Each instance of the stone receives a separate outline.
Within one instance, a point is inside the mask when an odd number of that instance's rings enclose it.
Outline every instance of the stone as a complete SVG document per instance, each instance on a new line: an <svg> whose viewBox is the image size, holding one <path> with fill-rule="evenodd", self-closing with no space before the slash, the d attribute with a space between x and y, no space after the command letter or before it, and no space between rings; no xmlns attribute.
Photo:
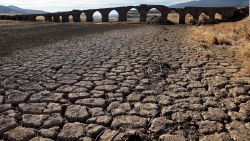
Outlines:
<svg viewBox="0 0 250 141"><path fill-rule="evenodd" d="M34 138L33 138L30 140L28 141L54 141L52 139L40 137L36 137Z"/></svg>
<svg viewBox="0 0 250 141"><path fill-rule="evenodd" d="M90 96L90 94L86 92L82 92L80 93L72 93L68 94L68 99L71 101L75 101L79 99L89 98Z"/></svg>
<svg viewBox="0 0 250 141"><path fill-rule="evenodd" d="M82 123L76 122L74 123L66 123L63 127L63 128L60 133L59 132L58 139L60 139L62 141L78 141L80 137L84 135L85 133L86 126Z"/></svg>
<svg viewBox="0 0 250 141"><path fill-rule="evenodd" d="M187 140L183 137L185 136L179 135L174 135L168 134L164 134L159 137L159 141L185 141Z"/></svg>
<svg viewBox="0 0 250 141"><path fill-rule="evenodd" d="M115 92L115 89L116 91L119 87L116 85L102 85L101 86L97 86L96 85L95 90L97 90L108 92Z"/></svg>
<svg viewBox="0 0 250 141"><path fill-rule="evenodd" d="M48 115L37 115L26 114L22 115L22 122L24 126L31 127L38 127L42 126L44 120L48 118L50 116Z"/></svg>
<svg viewBox="0 0 250 141"><path fill-rule="evenodd" d="M6 94L6 103L15 104L23 103L27 101L28 98L31 94L31 92L23 92L15 90L10 90L12 91L7 91Z"/></svg>
<svg viewBox="0 0 250 141"><path fill-rule="evenodd" d="M110 125L112 121L112 117L110 116L105 115L103 116L98 116L96 120L96 123L99 124L100 124L107 127L108 126Z"/></svg>
<svg viewBox="0 0 250 141"><path fill-rule="evenodd" d="M59 127L51 127L53 128L44 129L40 129L39 132L40 135L46 138L50 138L54 139L58 136L60 129Z"/></svg>
<svg viewBox="0 0 250 141"><path fill-rule="evenodd" d="M134 106L136 111L138 111L139 115L147 117L151 117L156 115L158 112L158 108L157 104L151 103L135 103Z"/></svg>
<svg viewBox="0 0 250 141"><path fill-rule="evenodd" d="M13 129L9 130L9 131L4 133L4 138L5 138L11 141L25 141L29 140L34 137L36 136L36 130L31 128L29 128L19 127L21 126L17 127Z"/></svg>
<svg viewBox="0 0 250 141"><path fill-rule="evenodd" d="M224 128L223 124L219 123L220 122L210 121L202 121L198 123L199 127L199 132L202 134L208 134L218 132L220 132L224 130Z"/></svg>
<svg viewBox="0 0 250 141"><path fill-rule="evenodd" d="M91 108L90 107L89 112L92 116L93 117L100 116L105 114L103 110L103 108Z"/></svg>
<svg viewBox="0 0 250 141"><path fill-rule="evenodd" d="M129 115L127 116L118 116L114 118L112 123L111 126L116 128L121 127L139 128L145 128L147 126L147 122L146 118L145 118L138 116L133 115Z"/></svg>
<svg viewBox="0 0 250 141"><path fill-rule="evenodd" d="M89 114L86 107L85 106L75 105L71 105L69 106L68 106L66 110L65 115L70 122L74 122L79 121L77 122L82 122L86 121L89 116Z"/></svg>
<svg viewBox="0 0 250 141"><path fill-rule="evenodd" d="M174 99L169 96L161 95L157 97L159 98L159 104L166 106L168 105L172 105L174 101Z"/></svg>
<svg viewBox="0 0 250 141"><path fill-rule="evenodd" d="M94 141L94 139L90 137L82 137L78 140L81 141Z"/></svg>
<svg viewBox="0 0 250 141"><path fill-rule="evenodd" d="M94 107L106 107L106 100L102 98L87 98L85 99L80 99L75 102L77 104L85 106Z"/></svg>
<svg viewBox="0 0 250 141"><path fill-rule="evenodd" d="M48 128L56 126L62 126L64 124L64 120L62 116L58 113L54 113L56 114L53 114L48 118L44 121L43 127Z"/></svg>
<svg viewBox="0 0 250 141"><path fill-rule="evenodd" d="M5 132L16 127L17 127L18 124L17 123L15 119L14 118L10 118L0 117L0 136Z"/></svg>
<svg viewBox="0 0 250 141"><path fill-rule="evenodd" d="M93 124L89 124L86 128L86 135L92 137L97 137L105 128L101 125Z"/></svg>
<svg viewBox="0 0 250 141"><path fill-rule="evenodd" d="M1 104L0 107L0 113L7 111L12 109L12 108L11 104Z"/></svg>
<svg viewBox="0 0 250 141"><path fill-rule="evenodd" d="M142 94L137 93L133 93L127 96L127 100L130 102L140 102L142 100L143 96Z"/></svg>
<svg viewBox="0 0 250 141"><path fill-rule="evenodd" d="M226 130L227 128L229 135L230 133L230 137L234 140L241 141L249 141L250 139L250 124L248 123L244 123L236 121L231 122L230 124L226 124Z"/></svg>
<svg viewBox="0 0 250 141"><path fill-rule="evenodd" d="M30 83L27 83L19 87L20 90L25 91L40 91L45 90L43 89L45 88L40 85L36 83L32 83L34 82Z"/></svg>
<svg viewBox="0 0 250 141"><path fill-rule="evenodd" d="M210 108L212 107L208 108L208 112L203 112L202 115L205 120L210 120L214 121L223 122L227 121L229 117L230 116L226 114L222 109L216 108Z"/></svg>
<svg viewBox="0 0 250 141"><path fill-rule="evenodd" d="M94 86L94 84L90 81L81 81L73 85L80 86L84 87L88 89L92 89Z"/></svg>
<svg viewBox="0 0 250 141"><path fill-rule="evenodd" d="M229 135L228 133L216 133L214 134L205 136L200 139L200 141L233 141Z"/></svg>
<svg viewBox="0 0 250 141"><path fill-rule="evenodd" d="M239 96L240 95L247 95L247 91L246 88L242 87L236 87L229 89L229 94L235 97Z"/></svg>
<svg viewBox="0 0 250 141"><path fill-rule="evenodd" d="M172 127L174 123L173 121L169 120L165 117L156 117L158 118L154 118L151 122L151 126L150 126L149 130L154 133L159 133L167 129L168 127Z"/></svg>
<svg viewBox="0 0 250 141"><path fill-rule="evenodd" d="M114 137L120 132L113 130L108 129L106 130L105 131L100 137L100 141L113 141Z"/></svg>

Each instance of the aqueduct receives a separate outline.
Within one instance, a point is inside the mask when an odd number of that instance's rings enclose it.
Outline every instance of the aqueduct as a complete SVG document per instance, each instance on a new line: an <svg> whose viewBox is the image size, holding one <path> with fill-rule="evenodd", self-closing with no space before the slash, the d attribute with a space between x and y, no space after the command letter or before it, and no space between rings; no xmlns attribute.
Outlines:
<svg viewBox="0 0 250 141"><path fill-rule="evenodd" d="M123 22L127 21L127 14L130 9L137 9L140 15L140 22L146 22L147 15L150 10L154 8L161 12L161 16L164 20L168 20L167 19L168 14L174 12L179 14L179 24L185 24L185 15L190 14L193 18L198 20L200 15L204 13L209 16L210 20L215 18L215 14L218 13L222 15L222 19L230 19L236 12L240 12L249 15L248 7L243 8L225 7L194 7L176 8L172 8L161 5L142 5L138 6L116 7L112 8L93 9L85 10L76 10L64 12L50 13L42 14L20 15L0 15L0 19L5 20L10 20L31 21L36 21L36 17L39 16L43 16L45 20L45 21L52 22L69 22L69 16L73 16L73 22L81 22L81 15L83 12L86 16L86 22L93 22L93 14L97 11L101 13L102 18L102 22L109 22L109 15L112 10L118 11L117 12L119 16L119 22Z"/></svg>

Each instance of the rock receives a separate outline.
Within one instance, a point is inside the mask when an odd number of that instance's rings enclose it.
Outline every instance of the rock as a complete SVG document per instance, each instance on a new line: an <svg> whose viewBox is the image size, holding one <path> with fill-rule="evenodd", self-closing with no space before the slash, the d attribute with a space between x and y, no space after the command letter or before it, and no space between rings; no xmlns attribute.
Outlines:
<svg viewBox="0 0 250 141"><path fill-rule="evenodd" d="M164 134L159 137L159 141L185 141L187 140L183 137L185 136L179 135L174 135L168 134Z"/></svg>
<svg viewBox="0 0 250 141"><path fill-rule="evenodd" d="M40 85L36 83L30 82L32 83L27 83L19 87L20 90L25 91L40 91L45 90L43 89L45 88Z"/></svg>
<svg viewBox="0 0 250 141"><path fill-rule="evenodd" d="M0 107L0 113L7 111L12 109L12 108L11 104L1 104Z"/></svg>
<svg viewBox="0 0 250 141"><path fill-rule="evenodd" d="M221 122L227 122L228 118L229 120L229 115L226 114L222 109L216 108L211 108L211 106L208 110L208 112L203 112L202 115L205 120L209 120Z"/></svg>
<svg viewBox="0 0 250 141"><path fill-rule="evenodd" d="M62 126L64 122L64 120L62 116L60 114L56 113L54 114L53 114L48 118L44 121L43 127L48 128L56 126Z"/></svg>
<svg viewBox="0 0 250 141"><path fill-rule="evenodd" d="M155 133L159 133L165 130L169 127L173 126L173 124L174 122L170 120L169 120L165 117L159 117L155 118L152 120L151 125L149 129L151 132Z"/></svg>
<svg viewBox="0 0 250 141"><path fill-rule="evenodd" d="M230 134L224 133L216 133L214 134L205 136L200 139L200 141L233 141L229 135Z"/></svg>
<svg viewBox="0 0 250 141"><path fill-rule="evenodd" d="M89 98L90 96L90 94L86 92L82 92L80 93L72 93L68 94L68 97L70 101L75 101L79 99Z"/></svg>
<svg viewBox="0 0 250 141"><path fill-rule="evenodd" d="M105 114L103 110L103 108L91 108L90 107L89 112L92 116L93 117L100 116Z"/></svg>
<svg viewBox="0 0 250 141"><path fill-rule="evenodd" d="M55 139L59 133L60 129L59 127L53 127L51 128L45 129L41 129L39 130L39 134L44 137L49 138Z"/></svg>
<svg viewBox="0 0 250 141"><path fill-rule="evenodd" d="M93 141L95 140L90 137L82 137L78 140L81 141Z"/></svg>
<svg viewBox="0 0 250 141"><path fill-rule="evenodd" d="M18 124L17 123L15 119L14 118L10 118L0 117L0 136L5 132L16 127L17 127Z"/></svg>
<svg viewBox="0 0 250 141"><path fill-rule="evenodd" d="M37 115L26 114L22 115L22 121L24 126L31 127L38 127L42 126L44 120L48 118L50 116L48 115Z"/></svg>
<svg viewBox="0 0 250 141"><path fill-rule="evenodd" d="M249 141L250 139L250 124L248 123L244 123L236 121L231 122L230 124L226 124L226 128L228 131L230 135L230 136L233 140L242 141Z"/></svg>
<svg viewBox="0 0 250 141"><path fill-rule="evenodd" d="M211 133L220 132L224 130L223 124L219 123L220 122L210 121L202 121L198 123L199 127L199 132L202 134L207 134Z"/></svg>
<svg viewBox="0 0 250 141"><path fill-rule="evenodd" d="M139 115L147 117L151 117L156 115L158 112L158 108L157 104L151 103L135 103L134 106L136 111L138 111Z"/></svg>
<svg viewBox="0 0 250 141"><path fill-rule="evenodd" d="M112 121L112 117L110 116L105 115L103 116L98 116L96 120L96 123L99 124L100 124L107 127L108 126L110 125Z"/></svg>
<svg viewBox="0 0 250 141"><path fill-rule="evenodd" d="M33 138L30 140L28 141L54 141L52 139L40 137L36 137L34 138Z"/></svg>
<svg viewBox="0 0 250 141"><path fill-rule="evenodd" d="M34 137L36 136L36 130L31 128L17 127L13 129L12 129L7 132L4 133L4 138L5 138L11 141L25 141L29 140Z"/></svg>
<svg viewBox="0 0 250 141"><path fill-rule="evenodd" d="M116 128L121 127L139 128L145 128L147 126L147 122L146 118L141 117L137 116L130 115L126 116L119 116L115 117L111 125L111 126Z"/></svg>
<svg viewBox="0 0 250 141"><path fill-rule="evenodd" d="M93 124L89 124L86 128L86 132L87 136L93 137L97 137L105 128L101 125Z"/></svg>
<svg viewBox="0 0 250 141"><path fill-rule="evenodd" d="M142 94L137 93L133 93L127 96L127 100L130 102L140 102L142 100L143 96Z"/></svg>
<svg viewBox="0 0 250 141"><path fill-rule="evenodd" d="M115 89L116 91L119 87L116 85L102 85L101 86L97 86L96 85L95 90L97 90L108 92L115 92Z"/></svg>
<svg viewBox="0 0 250 141"><path fill-rule="evenodd" d="M86 107L85 106L75 105L72 105L68 106L66 110L65 115L70 122L75 122L77 121L82 122L86 121L89 116L89 114Z"/></svg>
<svg viewBox="0 0 250 141"><path fill-rule="evenodd" d="M66 123L63 127L63 128L59 134L58 137L59 140L64 141L78 141L80 137L84 135L85 133L85 128L86 128L84 124L77 122L73 123Z"/></svg>
<svg viewBox="0 0 250 141"><path fill-rule="evenodd" d="M28 97L30 96L32 92L23 92L15 90L10 90L12 91L7 91L6 94L6 103L15 104L23 103L27 101Z"/></svg>
<svg viewBox="0 0 250 141"><path fill-rule="evenodd" d="M77 104L85 106L94 107L106 107L106 100L102 98L87 98L85 99L80 99L75 102Z"/></svg>
<svg viewBox="0 0 250 141"><path fill-rule="evenodd" d="M108 129L106 130L105 131L100 137L100 141L113 141L114 137L120 132L113 130Z"/></svg>
<svg viewBox="0 0 250 141"><path fill-rule="evenodd" d="M234 96L235 97L239 96L240 95L247 95L247 90L243 87L236 87L229 89L229 94Z"/></svg>

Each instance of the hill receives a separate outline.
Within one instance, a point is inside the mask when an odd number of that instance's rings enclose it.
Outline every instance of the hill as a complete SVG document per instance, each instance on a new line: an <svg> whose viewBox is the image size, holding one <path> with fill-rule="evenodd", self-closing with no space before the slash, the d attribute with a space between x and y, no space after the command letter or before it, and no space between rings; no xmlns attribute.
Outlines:
<svg viewBox="0 0 250 141"><path fill-rule="evenodd" d="M0 5L0 14L2 15L9 14L7 15L18 14L38 14L47 13L45 12L40 10L24 9L14 6L4 6Z"/></svg>
<svg viewBox="0 0 250 141"><path fill-rule="evenodd" d="M189 7L187 6L192 7L245 7L249 6L249 0L193 0L195 1L185 2L187 3L182 3L170 6L173 7L180 8L185 7Z"/></svg>

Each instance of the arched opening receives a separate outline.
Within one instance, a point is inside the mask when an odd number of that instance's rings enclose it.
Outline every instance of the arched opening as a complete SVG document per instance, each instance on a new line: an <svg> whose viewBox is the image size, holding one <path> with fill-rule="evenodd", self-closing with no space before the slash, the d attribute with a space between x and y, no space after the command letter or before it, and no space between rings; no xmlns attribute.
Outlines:
<svg viewBox="0 0 250 141"><path fill-rule="evenodd" d="M86 22L86 14L84 13L83 12L80 16L80 18L82 22Z"/></svg>
<svg viewBox="0 0 250 141"><path fill-rule="evenodd" d="M45 21L45 17L43 16L36 16L36 21L40 22L44 22Z"/></svg>
<svg viewBox="0 0 250 141"><path fill-rule="evenodd" d="M127 14L127 21L130 22L139 22L140 20L140 15L139 11L135 8L133 8L129 10Z"/></svg>
<svg viewBox="0 0 250 141"><path fill-rule="evenodd" d="M62 22L62 16L59 16L60 22Z"/></svg>
<svg viewBox="0 0 250 141"><path fill-rule="evenodd" d="M109 17L109 21L111 22L115 22L119 20L119 14L116 10L112 10L111 12L110 10Z"/></svg>
<svg viewBox="0 0 250 141"><path fill-rule="evenodd" d="M149 10L147 14L147 19L148 21L152 21L156 18L160 17L161 16L161 12L157 9L155 8L153 8Z"/></svg>
<svg viewBox="0 0 250 141"><path fill-rule="evenodd" d="M179 19L180 17L179 13L173 10L174 11L170 11L172 12L168 13L167 17L168 21L170 21L170 22L178 24L179 23Z"/></svg>
<svg viewBox="0 0 250 141"><path fill-rule="evenodd" d="M199 20L203 19L201 18L205 18L209 19L209 16L207 14L203 13L201 13L199 17Z"/></svg>
<svg viewBox="0 0 250 141"><path fill-rule="evenodd" d="M54 17L52 15L51 19L53 23L54 21Z"/></svg>
<svg viewBox="0 0 250 141"><path fill-rule="evenodd" d="M215 19L220 20L222 19L222 15L220 13L216 13L215 15Z"/></svg>
<svg viewBox="0 0 250 141"><path fill-rule="evenodd" d="M69 15L69 22L73 22L73 16L71 15Z"/></svg>
<svg viewBox="0 0 250 141"><path fill-rule="evenodd" d="M94 22L102 22L102 16L100 12L98 11L97 11L93 14L93 18Z"/></svg>
<svg viewBox="0 0 250 141"><path fill-rule="evenodd" d="M191 20L193 20L194 19L192 15L188 13L185 17L185 22L186 24L190 24Z"/></svg>

